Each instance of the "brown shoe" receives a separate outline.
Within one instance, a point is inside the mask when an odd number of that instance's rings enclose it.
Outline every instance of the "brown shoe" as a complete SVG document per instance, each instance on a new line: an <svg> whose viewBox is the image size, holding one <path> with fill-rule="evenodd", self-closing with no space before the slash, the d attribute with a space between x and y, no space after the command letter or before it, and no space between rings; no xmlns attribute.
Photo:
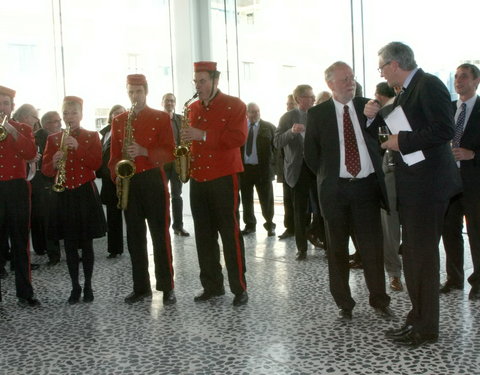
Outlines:
<svg viewBox="0 0 480 375"><path fill-rule="evenodd" d="M390 280L390 288L394 291L403 291L403 286L400 278L398 277L391 277Z"/></svg>

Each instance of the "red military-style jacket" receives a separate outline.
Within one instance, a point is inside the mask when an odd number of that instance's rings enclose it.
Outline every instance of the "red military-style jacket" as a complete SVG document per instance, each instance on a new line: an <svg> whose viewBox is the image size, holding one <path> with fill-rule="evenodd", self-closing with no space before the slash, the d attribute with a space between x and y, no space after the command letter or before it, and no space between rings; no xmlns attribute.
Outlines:
<svg viewBox="0 0 480 375"><path fill-rule="evenodd" d="M0 142L0 181L6 181L20 178L25 179L26 177L26 161L34 159L36 155L36 148L33 133L31 127L26 124L16 122L12 120L9 120L9 124L13 126L18 131L18 135L16 141L10 133L4 141Z"/></svg>
<svg viewBox="0 0 480 375"><path fill-rule="evenodd" d="M148 156L137 156L134 161L136 168L136 174L157 167L163 167L163 164L171 161L175 158L173 152L175 147L172 128L170 122L170 117L166 112L158 111L147 106L137 114L132 122L133 133L133 137L136 143L147 149ZM110 160L108 164L113 181L116 178L115 167L118 162L123 159L122 155L122 151L124 140L124 131L128 116L128 111L115 117L112 123Z"/></svg>
<svg viewBox="0 0 480 375"><path fill-rule="evenodd" d="M70 132L70 135L74 137L78 143L78 148L75 150L69 148L66 160L66 176L65 189L74 189L79 187L87 182L96 179L95 172L101 166L102 160L102 148L98 132L94 131L89 131L82 128L78 128ZM42 174L52 177L56 175L57 171L56 167L53 162L53 155L59 150L63 131L48 136L42 162Z"/></svg>
<svg viewBox="0 0 480 375"><path fill-rule="evenodd" d="M200 100L192 103L189 108L189 118L191 126L206 131L206 141L193 141L191 149L191 178L197 181L203 182L244 171L241 157L240 148L246 141L248 131L247 127L246 106L240 99L219 92L205 107Z"/></svg>

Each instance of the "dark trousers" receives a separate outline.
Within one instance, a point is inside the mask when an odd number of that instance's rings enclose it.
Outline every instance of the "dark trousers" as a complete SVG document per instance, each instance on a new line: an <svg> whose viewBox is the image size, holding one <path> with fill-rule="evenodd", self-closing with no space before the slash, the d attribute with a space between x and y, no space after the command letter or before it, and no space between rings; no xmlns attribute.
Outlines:
<svg viewBox="0 0 480 375"><path fill-rule="evenodd" d="M413 330L421 334L438 334L439 328L439 243L442 232L445 213L449 202L427 204L414 206L405 206L400 203L399 208L400 222L402 226L402 253L404 273L407 288L412 305L412 308L408 314L406 324L413 326Z"/></svg>
<svg viewBox="0 0 480 375"><path fill-rule="evenodd" d="M145 293L151 290L148 268L147 235L147 222L153 245L153 254L155 267L156 289L160 291L167 292L174 288L171 241L168 227L169 219L169 196L164 172L157 167L134 175L130 181L130 191L128 199L128 206L125 212L125 216L127 227L127 240L132 266L133 289L135 293Z"/></svg>
<svg viewBox="0 0 480 375"><path fill-rule="evenodd" d="M307 228L310 222L311 213L309 211L310 192L315 183L315 176L306 165L304 161L299 178L296 184L292 189L293 202L294 208L294 218L295 238L297 249L298 251L303 252L307 251L308 246L307 241Z"/></svg>
<svg viewBox="0 0 480 375"><path fill-rule="evenodd" d="M237 174L218 178L210 181L202 182L191 180L190 187L190 199L195 231L195 235L200 271L200 281L205 291L216 292L224 290L222 268L220 264L220 249L218 241L218 233L222 238L224 258L228 274L229 285L232 293L239 294L246 290L247 286L245 276L246 269L244 244L239 225L239 186Z"/></svg>
<svg viewBox="0 0 480 375"><path fill-rule="evenodd" d="M60 244L58 240L52 240L48 238L49 206L51 202L51 197L54 193L51 188L53 182L48 178L42 175L40 171L37 171L35 176L31 182L32 187L31 202L31 230L32 244L35 252L41 254L47 253L49 260L56 261L60 260Z"/></svg>
<svg viewBox="0 0 480 375"><path fill-rule="evenodd" d="M462 232L463 230L463 218L465 216L473 266L473 272L468 280L473 287L480 287L480 200L478 193L474 194L466 192L453 197L450 201L445 218L443 230L443 242L446 254L446 263L447 279L453 283L464 284L464 241Z"/></svg>
<svg viewBox="0 0 480 375"><path fill-rule="evenodd" d="M285 182L283 182L283 194L284 216L284 226L289 232L294 233L295 229L294 213L293 198L293 189Z"/></svg>
<svg viewBox="0 0 480 375"><path fill-rule="evenodd" d="M183 184L180 180L178 175L175 169L175 162L165 164L164 168L167 178L170 183L170 189L172 210L172 214L173 218L172 227L174 230L178 230L183 229L183 200L181 195L182 191Z"/></svg>
<svg viewBox="0 0 480 375"><path fill-rule="evenodd" d="M7 237L10 241L12 255L12 260L14 264L16 292L17 297L26 299L33 296L33 290L31 282L30 257L28 240L29 232L30 202L29 198L30 192L30 188L24 179L15 179L7 181L0 181L0 228L5 228Z"/></svg>
<svg viewBox="0 0 480 375"><path fill-rule="evenodd" d="M256 165L245 165L245 170L240 176L241 186L240 184L243 213L243 220L247 228L255 228L257 221L254 212L254 188L256 189L260 204L263 218L265 219L264 227L268 230L273 230L277 226L273 223L274 209L273 182L268 179L268 171L263 171Z"/></svg>
<svg viewBox="0 0 480 375"><path fill-rule="evenodd" d="M383 241L380 214L380 193L376 178L373 173L369 177L350 182L346 179L339 179L336 197L336 209L334 214L329 217L325 217L328 248L328 261L330 288L333 297L338 307L350 310L355 306L355 302L351 295L349 284L349 262L348 257L349 253L348 246L350 235L352 231L356 239L363 263L365 279L370 294L369 302L372 307L385 307L389 305L390 297L386 294L383 258Z"/></svg>
<svg viewBox="0 0 480 375"><path fill-rule="evenodd" d="M121 209L118 209L116 204L106 204L107 222L108 234L107 232L108 252L111 254L123 254L123 220L122 216L123 214Z"/></svg>
<svg viewBox="0 0 480 375"><path fill-rule="evenodd" d="M94 258L93 243L92 239L79 241L75 240L69 240L65 239L65 249L67 265L72 285L72 290L78 291L81 289L79 281L79 269L80 259L78 251L80 248L82 251L82 263L84 274L84 289L92 289L92 279L94 264Z"/></svg>

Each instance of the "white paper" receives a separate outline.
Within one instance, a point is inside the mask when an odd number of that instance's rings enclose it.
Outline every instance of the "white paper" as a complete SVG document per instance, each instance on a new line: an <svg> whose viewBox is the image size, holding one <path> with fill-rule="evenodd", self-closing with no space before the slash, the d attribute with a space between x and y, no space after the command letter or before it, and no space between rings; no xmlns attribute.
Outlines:
<svg viewBox="0 0 480 375"><path fill-rule="evenodd" d="M392 134L397 134L401 131L413 131L404 112L401 106L397 106L384 120L388 126ZM400 152L404 162L410 166L422 161L425 160L424 153L421 150L405 155Z"/></svg>

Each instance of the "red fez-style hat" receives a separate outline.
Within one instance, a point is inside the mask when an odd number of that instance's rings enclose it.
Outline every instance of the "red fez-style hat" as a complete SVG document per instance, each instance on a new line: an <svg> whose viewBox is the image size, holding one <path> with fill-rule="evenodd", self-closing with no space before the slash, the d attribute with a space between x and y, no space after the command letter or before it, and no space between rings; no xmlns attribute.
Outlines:
<svg viewBox="0 0 480 375"><path fill-rule="evenodd" d="M64 103L67 102L74 102L80 104L82 107L83 105L83 99L79 98L81 97L73 96L66 96L64 99Z"/></svg>
<svg viewBox="0 0 480 375"><path fill-rule="evenodd" d="M194 72L203 72L201 71L215 72L217 69L217 64L216 62L208 61L201 61L197 62L194 62Z"/></svg>
<svg viewBox="0 0 480 375"><path fill-rule="evenodd" d="M127 84L136 85L143 85L147 84L147 82L146 77L142 74L132 74L127 76Z"/></svg>
<svg viewBox="0 0 480 375"><path fill-rule="evenodd" d="M13 99L14 98L16 93L15 90L13 90L9 88L2 86L0 86L0 94L8 96Z"/></svg>

